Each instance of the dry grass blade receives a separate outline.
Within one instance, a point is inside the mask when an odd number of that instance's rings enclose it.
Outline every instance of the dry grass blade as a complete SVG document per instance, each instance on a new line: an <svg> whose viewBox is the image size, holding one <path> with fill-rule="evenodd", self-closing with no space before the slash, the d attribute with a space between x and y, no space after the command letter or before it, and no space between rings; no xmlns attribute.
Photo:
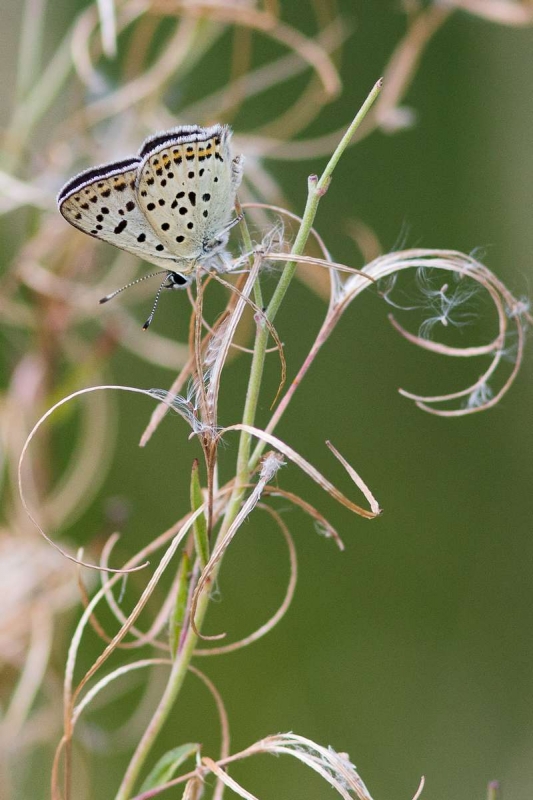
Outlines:
<svg viewBox="0 0 533 800"><path fill-rule="evenodd" d="M501 348L503 343L500 335L490 343L486 345L459 348L447 346L437 342L413 334L401 326L392 313L387 316L392 325L400 334L403 338L421 348L435 353L457 357L470 357L491 354Z"/></svg>
<svg viewBox="0 0 533 800"><path fill-rule="evenodd" d="M308 38L295 28L280 21L270 13L258 10L225 0L223 5L202 0L193 4L171 0L154 0L152 7L155 12L159 11L169 15L176 14L226 23L249 27L268 36L286 46L300 56L318 75L328 96L335 97L341 89L340 79L334 64L324 48L312 39Z"/></svg>
<svg viewBox="0 0 533 800"><path fill-rule="evenodd" d="M117 51L116 9L114 0L97 0L97 4L101 27L102 35L102 50L108 58L115 58Z"/></svg>
<svg viewBox="0 0 533 800"><path fill-rule="evenodd" d="M256 796L246 790L236 781L228 775L226 771L210 758L204 757L202 760L202 764L206 766L214 775L236 794L248 800L260 800Z"/></svg>
<svg viewBox="0 0 533 800"><path fill-rule="evenodd" d="M275 343L275 349L279 355L281 367L281 375L276 394L272 403L271 408L276 404L278 398L282 391L285 384L287 371L283 345L274 326L269 320L262 309L257 306L250 298L246 296L245 291L241 292L231 284L225 281L218 276L214 276L217 281L242 297L245 301L254 311L256 324L266 326ZM214 390L212 394L213 398L218 395L219 383L220 379L221 369L227 356L227 350L232 344L232 339L228 335L226 352L217 373L217 380L215 384L211 378L210 385L210 391L213 384ZM255 274L254 279L251 283L251 288L257 276ZM262 258L259 258L259 264L262 264ZM252 276L253 267L250 274Z"/></svg>
<svg viewBox="0 0 533 800"><path fill-rule="evenodd" d="M374 515L377 516L382 512L377 501L366 484L354 469L332 444L330 441L326 441L326 445L337 459L343 466L353 481L364 495L367 500Z"/></svg>
<svg viewBox="0 0 533 800"><path fill-rule="evenodd" d="M494 356L489 366L474 384L461 391L446 394L425 396L400 389L402 395L414 400L422 410L440 416L461 416L487 409L497 404L513 383L519 371L523 357L525 341L525 325L531 321L527 306L513 296L500 280L481 263L471 256L455 251L416 248L380 256L365 266L365 270L376 280L410 269L451 272L461 279L469 279L480 285L490 295L498 320L498 333L495 339L483 348L472 348L461 351L408 334L395 322L395 327L410 341L436 353L454 356L478 356L485 352ZM488 388L488 382L503 360L505 343L509 337L509 321L514 325L516 338L516 355L511 373L499 391L493 394ZM366 287L358 275L352 275L340 287L335 305L339 315ZM457 409L440 409L431 407L433 403L446 402L463 397L468 398L467 406ZM448 306L453 309L453 302Z"/></svg>
<svg viewBox="0 0 533 800"><path fill-rule="evenodd" d="M259 479L253 490L243 504L226 532L219 538L207 564L201 574L193 594L190 615L192 628L197 636L203 639L210 640L224 638L225 633L208 636L200 633L196 625L196 613L199 600L202 594L210 584L218 564L241 525L258 503L264 488L284 463L277 453L270 453L265 456Z"/></svg>
<svg viewBox="0 0 533 800"><path fill-rule="evenodd" d="M145 395L149 397L156 397L181 413L179 408L174 402L156 394L154 390L146 390L134 387L115 385L100 385L76 391L63 398L48 409L30 431L20 455L18 466L18 484L21 501L24 509L29 518L45 539L59 552L67 559L81 566L101 571L103 567L79 560L64 550L46 534L31 512L25 496L23 474L23 467L28 449L33 439L46 420L59 408L74 399L94 392L105 391L122 391ZM145 568L146 563L130 569L108 569L108 571L119 573L134 571Z"/></svg>
<svg viewBox="0 0 533 800"><path fill-rule="evenodd" d="M197 356L188 348L188 357L185 361L183 367L169 389L167 394L170 399L178 394L188 379L192 374ZM234 291L230 296L226 309L222 312L213 328L213 333L210 332L203 338L201 348L203 353L208 348L213 336L217 336L221 326L226 324L227 319L234 311L240 296ZM144 447L148 442L157 429L162 420L169 410L168 402L165 401L160 403L151 416L148 425L141 438L139 446ZM243 287L246 280L246 275L239 275L237 283L237 288Z"/></svg>
<svg viewBox="0 0 533 800"><path fill-rule="evenodd" d="M89 124L95 124L108 117L123 112L153 94L156 90L161 91L165 85L179 69L189 54L194 45L197 22L193 19L184 19L179 25L155 63L149 69L145 69L140 75L103 98L96 101L84 109L84 114Z"/></svg>
<svg viewBox="0 0 533 800"><path fill-rule="evenodd" d="M266 752L291 755L317 772L346 800L351 800L353 791L360 800L372 800L370 793L346 755L337 753L331 748L326 748L304 737L290 733L269 737L260 743L264 747Z"/></svg>
<svg viewBox="0 0 533 800"><path fill-rule="evenodd" d="M235 78L226 86L187 106L186 110L188 119L202 119L209 116L213 108L218 108L220 116L225 116L229 111L233 111L234 97L239 97L243 102L304 72L309 67L304 61L292 52L274 61L248 71L241 77ZM318 44L329 54L342 44L351 33L344 20L337 18L319 33L316 40ZM320 110L321 106L317 103L317 114Z"/></svg>
<svg viewBox="0 0 533 800"><path fill-rule="evenodd" d="M421 795L424 788L425 782L425 778L426 777L422 776L417 790L412 800L418 800Z"/></svg>
<svg viewBox="0 0 533 800"><path fill-rule="evenodd" d="M217 344L217 352L210 370L209 383L206 400L209 411L209 418L212 424L216 424L216 415L222 371L239 322L247 305L255 306L249 296L257 278L262 261L261 255L254 259L253 265L242 291L216 276L216 279L236 294L238 299L234 309L225 322L223 332Z"/></svg>
<svg viewBox="0 0 533 800"><path fill-rule="evenodd" d="M415 76L423 54L433 36L437 33L452 13L451 9L445 5L432 4L426 9L418 13L390 58L384 73L384 87L376 103L372 122L388 132L393 132L412 124L412 114L398 105L405 95Z"/></svg>
<svg viewBox="0 0 533 800"><path fill-rule="evenodd" d="M22 727L27 719L45 674L53 642L53 622L49 609L36 607L32 610L31 629L31 638L22 672L18 680L9 702L3 713L0 727L2 736L7 740L15 741Z"/></svg>
<svg viewBox="0 0 533 800"><path fill-rule="evenodd" d="M301 264L306 264L324 267L340 272L347 273L351 275L356 275L366 280L369 285L375 283L375 278L363 270L350 267L344 264L310 256L296 255L289 253L280 253L266 252L263 256L265 260L278 261L295 261Z"/></svg>
<svg viewBox="0 0 533 800"><path fill-rule="evenodd" d="M98 565L79 560L63 549L46 534L31 512L27 502L24 489L23 468L27 451L31 443L37 432L45 421L59 408L71 400L77 397L94 391L110 389L121 389L134 392L147 393L132 387L104 386L99 386L77 391L60 400L47 410L30 431L20 455L18 467L18 481L19 493L23 507L30 520L45 539L50 544L62 555L68 560L78 565L97 570L102 568ZM110 571L121 573L143 569L147 564L143 564L131 570L125 570L115 569Z"/></svg>
<svg viewBox="0 0 533 800"><path fill-rule="evenodd" d="M287 733L267 737L245 749L217 762L207 757L203 758L195 773L188 773L140 795L135 796L132 800L149 800L172 787L182 784L195 778L199 780L204 779L207 771L217 775L225 784L239 795L247 798L254 797L227 775L225 769L228 765L248 758L266 753L273 755L288 755L298 760L315 771L346 800L353 800L354 795L361 800L372 800L370 793L346 754L338 753L331 748L327 748L297 734Z"/></svg>
<svg viewBox="0 0 533 800"><path fill-rule="evenodd" d="M73 730L81 715L84 711L103 689L119 678L136 670L159 665L172 666L172 661L168 658L151 658L149 659L144 659L121 666L111 672L105 676L93 686L84 696L78 704L74 706L71 719L72 728Z"/></svg>
<svg viewBox="0 0 533 800"><path fill-rule="evenodd" d="M174 602L174 598L172 588L161 605L161 607L149 629L145 634L134 626L130 626L129 633L135 637L135 642L121 643L122 648L134 649L143 646L149 645L169 652L169 646L167 642L161 642L156 639L157 635L168 623L169 614ZM112 587L107 589L107 583L110 577L107 568L111 552L119 537L115 535L109 538L102 550L101 564L104 569L101 574L102 585L105 589L105 596L109 608L117 620L121 625L126 624L128 620L127 616L122 610L115 599Z"/></svg>
<svg viewBox="0 0 533 800"><path fill-rule="evenodd" d="M288 218L295 221L300 225L302 224L302 217L282 207L270 203L250 202L242 203L242 208L259 209L264 209ZM310 227L310 235L315 239L323 254L324 258L328 261L332 261L331 257L323 239L314 227Z"/></svg>
<svg viewBox="0 0 533 800"><path fill-rule="evenodd" d="M520 27L529 26L533 24L533 9L528 1L523 2L514 0L449 0L450 4L456 8L464 10L493 22L505 25Z"/></svg>
<svg viewBox="0 0 533 800"><path fill-rule="evenodd" d="M223 429L218 436L222 436L226 433L233 430L245 430L253 436L273 447L298 466L325 491L346 508L367 519L374 519L379 512L369 511L354 503L341 492L316 469L292 448L277 437L255 427L241 424L236 424ZM357 476L362 485L366 487L365 496L373 498L373 504L377 503L360 477Z"/></svg>
<svg viewBox="0 0 533 800"><path fill-rule="evenodd" d="M284 498L299 507L313 519L319 528L320 533L328 538L332 538L341 551L345 550L344 544L335 528L331 524L314 506L297 495L291 492L275 486L266 486L264 491L265 495L275 497L279 496Z"/></svg>
<svg viewBox="0 0 533 800"><path fill-rule="evenodd" d="M229 756L230 740L229 721L225 705L219 692L212 681L201 671L191 665L188 669L199 678L209 690L215 702L219 716L221 737L220 752L220 761L225 759ZM214 800L222 794L218 781L213 798Z"/></svg>
<svg viewBox="0 0 533 800"><path fill-rule="evenodd" d="M286 541L289 550L290 568L290 577L285 596L281 604L273 616L253 633L246 637L230 644L208 649L197 649L193 652L195 656L213 656L235 651L249 645L261 638L274 628L286 613L292 601L296 587L297 579L297 561L296 550L293 540L287 527L277 512L268 506L258 502L258 507L270 514L276 522Z"/></svg>
<svg viewBox="0 0 533 800"><path fill-rule="evenodd" d="M122 641L146 605L184 538L192 526L195 518L205 511L203 505L181 525L160 561L125 624L121 628L84 676L74 692L72 689L73 675L81 638L89 618L97 604L104 597L108 588L112 586L121 578L121 574L114 574L106 584L94 596L82 616L77 626L70 645L65 678L65 708L70 708L71 698L75 700L87 682L103 664L115 649L116 644Z"/></svg>

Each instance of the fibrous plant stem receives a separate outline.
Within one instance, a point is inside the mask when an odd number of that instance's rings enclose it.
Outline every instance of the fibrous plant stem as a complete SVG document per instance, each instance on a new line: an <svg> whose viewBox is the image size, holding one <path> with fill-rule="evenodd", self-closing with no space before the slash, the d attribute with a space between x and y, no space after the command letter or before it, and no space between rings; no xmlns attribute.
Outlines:
<svg viewBox="0 0 533 800"><path fill-rule="evenodd" d="M170 713L184 681L198 638L190 624L188 632L170 673L165 690L156 710L135 751L116 796L116 800L129 800L141 771L155 741ZM308 196L301 224L291 251L295 255L301 255L305 248L316 214L320 200L328 189L334 169L358 128L378 96L382 83L380 79L373 88L333 153L320 178L313 174L308 181ZM239 512L242 496L264 448L264 444L260 442L250 460L251 437L248 432L242 430L238 450L236 480L217 538L217 543L222 540ZM242 420L243 425L254 426L269 334L268 327L258 319L251 368ZM294 276L297 262L289 260L286 264L265 313L266 318L273 323ZM209 603L209 589L216 577L220 564L213 571L208 587L199 597L195 617L196 628L200 631ZM255 299L259 299L256 292Z"/></svg>
<svg viewBox="0 0 533 800"><path fill-rule="evenodd" d="M381 78L374 86L332 155L320 178L315 175L310 176L308 180L308 196L301 224L291 252L295 255L302 255L312 229L321 197L328 191L333 171L357 130L378 96L382 85ZM296 271L296 262L288 260L266 311L266 315L270 322L274 320ZM243 431L240 442L238 465L238 477L244 476L246 483L248 473L254 470L266 445L260 441L250 461L250 435ZM261 383L267 341L267 330L258 330L251 372L249 386ZM253 397L248 395L243 422L250 425L254 425L258 391ZM245 419L247 412L251 419ZM251 404L255 398L255 405ZM250 398L250 407L247 406Z"/></svg>

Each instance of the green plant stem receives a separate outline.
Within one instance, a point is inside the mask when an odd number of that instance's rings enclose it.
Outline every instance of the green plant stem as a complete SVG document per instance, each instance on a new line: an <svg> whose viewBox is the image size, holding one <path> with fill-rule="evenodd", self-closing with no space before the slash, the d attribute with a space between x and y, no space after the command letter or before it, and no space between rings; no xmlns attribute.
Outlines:
<svg viewBox="0 0 533 800"><path fill-rule="evenodd" d="M157 737L170 714L185 679L198 637L190 625L189 629L181 650L173 665L163 694L155 712L138 745L128 767L116 796L116 800L129 800L133 793L135 785L146 760ZM206 614L209 603L209 592L205 592L199 599L196 614L196 623L199 629Z"/></svg>
<svg viewBox="0 0 533 800"><path fill-rule="evenodd" d="M170 714L184 681L198 638L190 625L183 646L172 667L165 690L156 710L135 751L116 796L116 800L129 800L144 763L157 737ZM308 179L308 196L301 224L291 252L294 256L302 254L313 225L320 199L328 189L333 171L355 132L368 112L379 93L382 81L378 81L351 124L329 161L320 179L313 175ZM251 436L243 430L240 437L237 461L237 472L235 486L227 506L217 539L221 540L233 522L239 511L241 499L252 470L261 455L262 449L255 458L255 464L251 465L250 454ZM257 329L242 422L247 425L254 424L264 367L265 354L268 341L268 328L259 321ZM297 265L295 261L288 261L285 267L265 313L271 323L276 316L294 275ZM197 630L201 629L209 604L209 587L199 597L195 619ZM212 573L210 587L216 578L221 561Z"/></svg>
<svg viewBox="0 0 533 800"><path fill-rule="evenodd" d="M253 260L252 254L254 249L247 223L245 215L239 200L237 198L235 202L235 209L237 213L241 215L240 228L242 239L246 250L250 255L249 262L251 267ZM253 286L254 296L254 302L259 308L263 308L263 300L259 275Z"/></svg>
<svg viewBox="0 0 533 800"><path fill-rule="evenodd" d="M315 220L320 199L328 190L333 172L346 148L376 99L382 87L381 78L374 86L335 150L319 179L314 174L308 178L308 196L300 227L291 252L295 255L302 255ZM267 331L259 331L256 340L248 392L243 423L250 425L254 424L258 395L258 391L262 378L267 340ZM257 446L251 459L249 458L251 438L249 433L243 431L241 436L238 461L238 475L246 478L241 482L245 483L248 475L256 466L265 447L265 443L260 441ZM274 320L296 271L297 262L288 261L265 314L271 323Z"/></svg>
<svg viewBox="0 0 533 800"><path fill-rule="evenodd" d="M321 197L325 194L329 186L334 169L358 128L378 96L382 83L381 78L374 86L334 152L319 179L313 174L308 181L308 196L301 224L291 252L295 255L301 255L305 248L316 214ZM242 431L239 443L236 482L228 505L219 536L223 535L229 528L238 512L244 488L265 447L264 442L259 442L253 457L250 460L251 436L247 431ZM254 425L259 395L263 374L266 349L268 341L268 328L258 323L242 422L246 425ZM265 313L268 320L273 322L294 276L297 263L289 260L285 267Z"/></svg>

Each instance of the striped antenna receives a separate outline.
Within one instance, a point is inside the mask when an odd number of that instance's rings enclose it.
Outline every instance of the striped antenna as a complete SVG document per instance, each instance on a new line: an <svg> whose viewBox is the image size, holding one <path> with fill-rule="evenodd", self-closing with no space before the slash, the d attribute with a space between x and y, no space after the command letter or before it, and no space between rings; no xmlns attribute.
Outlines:
<svg viewBox="0 0 533 800"><path fill-rule="evenodd" d="M148 318L142 327L144 331L148 329L153 319L159 300L162 291L168 279L168 274L161 284L156 294L154 304L151 312Z"/></svg>
<svg viewBox="0 0 533 800"><path fill-rule="evenodd" d="M99 303L102 304L107 302L112 299L117 295L127 289L143 281L158 275L165 274L165 280L163 284L165 283L170 273L170 270L158 270L158 271L145 275L112 292L99 300Z"/></svg>

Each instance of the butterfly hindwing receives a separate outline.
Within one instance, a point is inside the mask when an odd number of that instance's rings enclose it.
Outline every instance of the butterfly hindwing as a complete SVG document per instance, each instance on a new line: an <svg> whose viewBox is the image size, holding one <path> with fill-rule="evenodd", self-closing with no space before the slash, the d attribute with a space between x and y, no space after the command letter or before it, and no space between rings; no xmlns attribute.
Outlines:
<svg viewBox="0 0 533 800"><path fill-rule="evenodd" d="M81 231L110 243L147 261L163 268L175 269L177 260L175 256L155 234L154 230L139 207L135 190L135 185L140 159L132 158L118 162L114 162L84 171L68 182L59 193L58 198L59 209L64 218Z"/></svg>
<svg viewBox="0 0 533 800"><path fill-rule="evenodd" d="M141 161L137 172L136 193L139 206L156 235L176 257L184 262L180 266L180 271L186 274L192 270L196 261L207 261L212 254L223 249L227 239L227 228L233 214L235 195L241 179L242 159L238 157L232 160L229 144L231 133L227 126L215 125L209 128L194 126L183 126L148 138L138 154Z"/></svg>

